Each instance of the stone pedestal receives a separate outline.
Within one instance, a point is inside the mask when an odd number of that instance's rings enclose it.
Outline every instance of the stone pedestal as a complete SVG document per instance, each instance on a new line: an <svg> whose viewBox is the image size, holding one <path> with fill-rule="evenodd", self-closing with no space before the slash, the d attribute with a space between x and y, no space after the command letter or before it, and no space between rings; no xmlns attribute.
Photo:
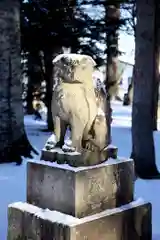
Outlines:
<svg viewBox="0 0 160 240"><path fill-rule="evenodd" d="M130 202L133 200L134 183L134 166L132 160L116 159L110 159L104 163L95 166L85 167L79 167L77 168L66 165L62 165L55 163L44 162L36 163L32 161L28 162L27 181L27 202L42 208L48 208L51 210L56 210L79 218L96 213L98 213L104 210L114 208Z"/></svg>
<svg viewBox="0 0 160 240"><path fill-rule="evenodd" d="M109 158L117 159L117 155L118 149L116 146L110 145L109 145L102 151L92 151L85 149L82 150L81 154L77 152L66 152L65 149L63 150L59 148L55 148L50 150L45 149L42 149L41 158L41 160L53 162L57 162L58 164L62 164L66 163L71 166L75 167L84 166L91 166L99 164L106 161Z"/></svg>
<svg viewBox="0 0 160 240"><path fill-rule="evenodd" d="M8 211L8 240L61 240L136 240L152 240L151 210L151 204L140 199L135 201L133 200L134 186L134 165L131 159L126 160L117 158L116 160L112 159L98 165L86 167L72 167L66 164L60 164L43 161L35 162L30 160L27 165L27 203L14 203L9 206Z"/></svg>
<svg viewBox="0 0 160 240"><path fill-rule="evenodd" d="M35 206L25 203L14 203L9 206L8 215L8 240L18 240L22 239L39 240L53 240L51 239L60 240L106 240L152 240L151 217L151 205L148 203L146 203L142 200L138 200L122 207L111 210L102 211L101 213L79 219L56 211L44 210Z"/></svg>

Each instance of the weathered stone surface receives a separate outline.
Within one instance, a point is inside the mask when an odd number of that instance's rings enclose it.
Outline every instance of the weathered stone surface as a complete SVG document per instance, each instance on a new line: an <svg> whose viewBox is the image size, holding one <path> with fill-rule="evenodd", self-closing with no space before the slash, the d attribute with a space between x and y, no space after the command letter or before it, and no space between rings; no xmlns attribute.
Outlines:
<svg viewBox="0 0 160 240"><path fill-rule="evenodd" d="M110 159L106 162L95 166L85 167L79 167L77 168L69 166L66 164L60 164L40 161L39 163L31 161L28 162L27 181L27 202L42 208L48 208L52 210L56 210L79 218L103 211L104 210L114 208L130 202L133 200L134 184L134 167L132 159L125 160L121 159L112 160L114 159Z"/></svg>
<svg viewBox="0 0 160 240"><path fill-rule="evenodd" d="M47 161L54 162L56 158L56 153L55 149L50 150L46 150L45 147L43 150L42 148L41 155L41 160L46 160Z"/></svg>
<svg viewBox="0 0 160 240"><path fill-rule="evenodd" d="M80 153L72 152L66 152L59 148L55 148L50 150L45 149L42 149L41 158L41 160L53 162L56 162L60 164L66 163L73 167L86 166L92 166L101 163L105 161L109 158L113 158L116 159L117 157L118 148L110 145L111 146L106 147L103 151L95 150L96 151L91 151L87 149L82 149L81 155Z"/></svg>
<svg viewBox="0 0 160 240"><path fill-rule="evenodd" d="M152 238L151 211L151 203L146 203L142 200L138 200L119 208L111 210L107 210L97 214L79 219L59 212L55 211L44 210L35 206L25 203L14 203L9 206L8 217L8 240L50 240L54 239L59 240L106 240L151 240Z"/></svg>
<svg viewBox="0 0 160 240"><path fill-rule="evenodd" d="M124 206L123 206L118 209L108 210L95 215L83 218L81 223L72 228L71 236L71 240L85 240L83 239L92 240L123 240L152 240L152 232L151 209L151 204L149 203L143 204L143 202L139 203L133 202L129 204Z"/></svg>
<svg viewBox="0 0 160 240"><path fill-rule="evenodd" d="M110 158L112 158L116 159L117 158L118 148L117 147L113 145L109 145L107 148L108 152L108 157Z"/></svg>
<svg viewBox="0 0 160 240"><path fill-rule="evenodd" d="M8 235L7 239L10 240L51 240L53 239L58 240L62 240L64 239L69 240L70 238L69 225L78 221L76 218L62 214L62 213L54 211L44 210L35 206L25 203L24 203L19 202L9 205L8 212Z"/></svg>
<svg viewBox="0 0 160 240"><path fill-rule="evenodd" d="M18 237L21 236L22 236L22 226L23 216L23 212L16 208L15 207L13 211L12 212L12 208L8 208L8 238L6 239L12 240L10 239L17 240L18 240Z"/></svg>

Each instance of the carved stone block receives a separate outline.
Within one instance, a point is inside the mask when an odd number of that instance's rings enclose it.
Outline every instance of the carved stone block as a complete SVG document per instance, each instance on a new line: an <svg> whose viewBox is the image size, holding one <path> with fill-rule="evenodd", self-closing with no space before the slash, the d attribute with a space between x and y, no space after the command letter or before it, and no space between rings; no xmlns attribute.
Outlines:
<svg viewBox="0 0 160 240"><path fill-rule="evenodd" d="M53 162L58 162L56 163L62 164L66 163L70 165L71 166L77 167L80 166L90 166L95 165L101 163L105 161L109 158L113 158L116 159L117 157L118 148L114 146L108 146L102 151L90 151L86 149L83 149L81 154L77 152L66 152L59 148L52 149L50 150L42 149L41 158L41 160Z"/></svg>
<svg viewBox="0 0 160 240"><path fill-rule="evenodd" d="M42 161L38 162L28 161L27 174L27 202L42 208L48 208L51 210L56 210L79 218L96 213L100 212L104 210L114 208L130 202L133 200L134 184L134 167L133 160L129 159L128 160L120 159L110 159L104 163L98 165L86 167L72 167L66 164L60 164Z"/></svg>
<svg viewBox="0 0 160 240"><path fill-rule="evenodd" d="M64 215L64 214L54 211L52 212L48 210L44 210L35 206L26 203L18 202L16 203L10 204L8 210L8 233L7 240L50 240L54 239L58 240L65 239L71 239L67 237L71 236L70 235L69 230L68 232L69 228L70 221L75 222L73 217Z"/></svg>
<svg viewBox="0 0 160 240"><path fill-rule="evenodd" d="M14 203L9 206L8 213L8 240L18 240L22 239L39 240L45 239L46 240L50 240L54 239L59 240L65 239L70 240L107 240L152 240L151 208L151 204L147 203L142 200L138 200L133 202L122 207L111 210L107 210L97 214L79 219L56 211L44 210L35 206L25 203Z"/></svg>

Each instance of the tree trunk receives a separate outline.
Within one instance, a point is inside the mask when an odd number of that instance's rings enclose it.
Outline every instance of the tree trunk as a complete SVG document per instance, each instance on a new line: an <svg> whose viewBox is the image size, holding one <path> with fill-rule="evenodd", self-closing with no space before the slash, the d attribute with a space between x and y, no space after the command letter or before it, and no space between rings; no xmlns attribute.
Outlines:
<svg viewBox="0 0 160 240"><path fill-rule="evenodd" d="M53 122L51 108L52 91L53 85L53 67L52 62L53 54L51 50L45 51L44 52L44 56L45 72L46 88L46 98L47 114L47 122L48 130L53 131Z"/></svg>
<svg viewBox="0 0 160 240"><path fill-rule="evenodd" d="M142 178L152 178L158 175L158 171L156 165L155 158L155 154L153 134L153 125L152 108L154 83L155 69L155 9L155 5L153 0L137 0L137 19L136 34L135 65L135 69L133 77L133 98L132 121L132 152L131 156L134 160L135 164L135 170L137 175Z"/></svg>
<svg viewBox="0 0 160 240"><path fill-rule="evenodd" d="M33 104L33 95L34 87L31 79L29 75L28 77L27 92L26 103L27 101L27 106L26 110L27 114L32 114L34 113Z"/></svg>
<svg viewBox="0 0 160 240"><path fill-rule="evenodd" d="M119 20L120 16L120 14L119 5L113 6L114 5L110 6L107 6L106 9L106 26L110 26L110 30L107 34L107 60L106 79L106 90L108 94L107 105L107 110L106 110L108 114L107 125L108 123L109 140L108 144L111 143L111 113L110 108L111 110L110 101L113 95L117 95L118 89L117 74L117 70L118 50L118 39L117 24Z"/></svg>
<svg viewBox="0 0 160 240"><path fill-rule="evenodd" d="M41 57L39 51L35 50L31 50L28 57L28 76L27 93L27 99L26 97L27 103L27 113L29 114L33 114L34 111L33 106L33 95L35 87L37 86L37 87L41 85L41 83L44 79L44 75L43 68L41 61Z"/></svg>
<svg viewBox="0 0 160 240"><path fill-rule="evenodd" d="M26 111L27 109L27 114L33 114L34 111L33 106L33 98L34 84L33 86L34 80L32 76L33 76L33 64L34 66L33 58L31 53L29 53L28 56L28 76L27 91L27 95L26 99L27 105Z"/></svg>
<svg viewBox="0 0 160 240"><path fill-rule="evenodd" d="M1 40L0 49L0 81L1 85L0 90L0 162L17 162L17 164L21 164L22 160L21 156L27 157L31 157L31 149L36 153L29 143L25 132L23 120L22 95L22 90L20 81L21 73L21 65L20 42L20 23L19 19L20 11L20 2L17 0L0 0L0 42Z"/></svg>
<svg viewBox="0 0 160 240"><path fill-rule="evenodd" d="M158 109L159 91L159 79L160 81L159 72L160 54L160 16L159 18L160 10L160 4L158 0L156 0L155 7L155 42L155 60L154 58L155 64L155 73L154 78L153 95L153 100L152 104L153 104L152 108L153 120L153 131L157 130L157 123Z"/></svg>
<svg viewBox="0 0 160 240"><path fill-rule="evenodd" d="M45 49L44 54L45 73L46 87L46 105L48 110L47 113L47 123L48 129L49 131L53 131L54 128L53 123L52 112L51 108L52 92L54 82L53 77L53 66L52 61L54 57L60 53L62 49L60 48L54 48L54 52L51 48L49 49Z"/></svg>
<svg viewBox="0 0 160 240"><path fill-rule="evenodd" d="M158 76L154 78L153 94L152 111L152 121L153 121L152 123L153 127L152 125L152 130L155 131L157 130L157 125L158 109L159 93L159 76Z"/></svg>

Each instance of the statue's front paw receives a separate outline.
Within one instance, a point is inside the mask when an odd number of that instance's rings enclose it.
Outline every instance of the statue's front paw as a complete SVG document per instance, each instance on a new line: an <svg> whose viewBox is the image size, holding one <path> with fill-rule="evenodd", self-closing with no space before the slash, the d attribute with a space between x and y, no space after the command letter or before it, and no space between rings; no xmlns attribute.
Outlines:
<svg viewBox="0 0 160 240"><path fill-rule="evenodd" d="M74 147L70 146L64 145L62 148L64 152L75 152L76 150Z"/></svg>
<svg viewBox="0 0 160 240"><path fill-rule="evenodd" d="M48 150L50 150L54 148L55 146L55 142L51 141L48 141L45 145L45 149Z"/></svg>

